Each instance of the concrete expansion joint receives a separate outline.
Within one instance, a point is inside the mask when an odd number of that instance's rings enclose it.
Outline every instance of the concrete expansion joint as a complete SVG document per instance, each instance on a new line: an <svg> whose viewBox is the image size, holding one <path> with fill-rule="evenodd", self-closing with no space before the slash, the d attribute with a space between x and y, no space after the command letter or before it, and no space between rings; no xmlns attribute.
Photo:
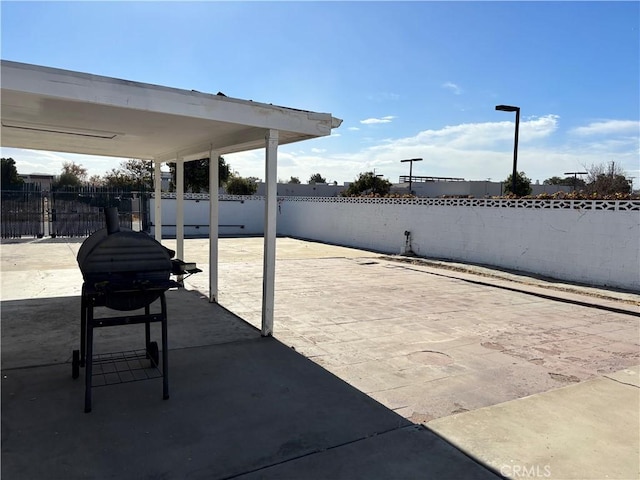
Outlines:
<svg viewBox="0 0 640 480"><path fill-rule="evenodd" d="M618 378L614 378L607 375L602 376L608 380L621 384L633 387L640 389L640 376L636 374L635 376L636 378L636 383L633 383L621 380ZM623 372L631 374L633 374L634 373L630 370L624 370Z"/></svg>
<svg viewBox="0 0 640 480"><path fill-rule="evenodd" d="M258 468L235 474L231 476L225 477L219 480L229 480L258 472L301 459L350 445L373 438L378 436L387 434L396 431L406 429L429 430L425 428L415 428L423 426L405 424L393 428L378 432L374 432L359 438L349 441L314 450L301 455L296 456Z"/></svg>
<svg viewBox="0 0 640 480"><path fill-rule="evenodd" d="M7 368L2 369L3 376L6 377L6 373L16 371L29 370L41 368L46 367L51 367L63 365L70 363L70 359L64 360L54 362L33 364L21 366L14 366Z"/></svg>
<svg viewBox="0 0 640 480"><path fill-rule="evenodd" d="M558 295L549 294L532 291L524 288L519 288L476 280L450 275L422 270L406 266L398 267L399 268L445 278L452 279L477 285L489 287L528 295L549 300L572 304L591 308L604 310L610 312L640 317L640 310L636 311L627 309L574 299L562 297ZM506 280L496 275L488 275L468 270L436 264L432 264L427 261L424 266L445 269L485 277L497 280ZM558 294L565 293L580 295L584 295L577 291L566 289L561 289L544 285L534 285L509 279L509 281L536 288L540 288L558 292ZM637 302L631 302L611 297L593 297L604 300L617 302L629 305L637 306ZM391 261L406 262L406 260L389 257L381 257L381 259ZM419 265L424 262L419 262Z"/></svg>
<svg viewBox="0 0 640 480"><path fill-rule="evenodd" d="M625 385L626 385L640 389L640 387L639 386L632 383L625 382L607 377L604 378L606 378L620 384Z"/></svg>
<svg viewBox="0 0 640 480"><path fill-rule="evenodd" d="M265 340L263 338L273 338L260 336L255 338L249 338L235 339L227 341L220 341L215 343L216 347L227 345L240 345L254 343ZM210 346L208 345L194 345L192 346L186 346L172 347L167 351L177 351L195 349L199 349ZM251 328L257 330L251 325L247 326ZM62 363L68 363L67 361Z"/></svg>

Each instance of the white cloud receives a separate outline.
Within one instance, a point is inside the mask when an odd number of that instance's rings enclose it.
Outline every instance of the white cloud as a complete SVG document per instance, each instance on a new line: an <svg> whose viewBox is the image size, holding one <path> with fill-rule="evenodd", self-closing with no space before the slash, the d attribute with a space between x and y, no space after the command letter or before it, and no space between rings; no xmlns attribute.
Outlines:
<svg viewBox="0 0 640 480"><path fill-rule="evenodd" d="M415 164L413 171L415 175L452 177L460 177L472 180L483 180L490 177L494 181L504 180L511 173L513 154L514 121L451 125L439 129L425 130L410 136L392 139L375 139L374 143L341 154L331 150L318 156L299 157L296 162L298 171L286 172L280 176L295 175L301 178L315 170L342 183L353 180L361 172L374 170L395 182L399 176L408 174L408 168L399 161L406 158L423 158L422 162ZM627 171L637 171L637 143L629 145L622 151L619 140L611 139L597 150L589 143L570 143L558 137L559 116L550 114L539 117L531 117L521 122L518 170L523 171L534 181L542 181L552 176L582 169L585 164L600 163L607 147L616 147L620 152L616 157Z"/></svg>
<svg viewBox="0 0 640 480"><path fill-rule="evenodd" d="M348 130L353 131L359 131L360 129L359 127L355 127L351 126L353 127L348 127Z"/></svg>
<svg viewBox="0 0 640 480"><path fill-rule="evenodd" d="M367 124L365 125L374 124L380 124L389 123L394 119L397 117L393 116L384 116L386 117L376 118L368 118L359 122L362 124Z"/></svg>
<svg viewBox="0 0 640 480"><path fill-rule="evenodd" d="M389 92L381 92L371 95L367 96L368 100L379 101L377 102L384 101L390 101L388 100L394 101L399 99L400 95L395 93Z"/></svg>
<svg viewBox="0 0 640 480"><path fill-rule="evenodd" d="M118 168L126 158L109 157L56 152L35 150L28 150L13 148L0 148L0 155L4 158L13 158L16 162L17 171L22 174L41 173L57 175L61 173L63 163L68 162L73 162L86 168L88 176L97 175L102 175L114 168Z"/></svg>
<svg viewBox="0 0 640 480"><path fill-rule="evenodd" d="M637 136L640 132L640 122L627 120L603 120L605 121L593 122L585 126L573 128L570 133L581 136L606 135L624 135L624 134Z"/></svg>
<svg viewBox="0 0 640 480"><path fill-rule="evenodd" d="M307 155L287 154L287 161L278 165L279 178L298 177L302 179L319 172L329 180L336 180L339 184L354 180L359 173L374 170L397 183L399 175L408 175L408 166L399 160L409 158L423 158L422 162L413 165L414 175L452 177L460 177L470 180L485 180L502 181L511 173L513 157L514 123L513 119L505 121L458 124L420 131L413 135L391 139L371 136L365 144L359 139L349 146L341 142L342 151L337 151L335 146L328 147L326 143L318 144L317 149L327 149L323 153L310 151ZM630 139L628 135L612 135L605 138L589 138L584 141L577 135L564 136L559 127L559 117L553 113L538 117L529 117L520 122L518 170L523 171L534 181L542 181L553 176L563 176L564 172L583 170L585 165L598 164L612 156L629 175L638 175L638 163L639 143L638 136ZM244 176L264 177L264 160L262 151L235 155L252 155L240 164L229 155L229 163ZM282 152L289 147L283 145Z"/></svg>
<svg viewBox="0 0 640 480"><path fill-rule="evenodd" d="M461 95L463 92L462 88L461 88L456 84L452 82L448 81L443 84L442 83L442 88L449 90L456 95Z"/></svg>
<svg viewBox="0 0 640 480"><path fill-rule="evenodd" d="M484 148L507 141L512 142L514 137L514 122L505 121L501 122L493 122L473 123L448 126L435 130L425 130L413 136L395 140L393 144L412 145L435 145L467 149L474 148ZM551 135L557 129L558 115L547 115L542 117L535 117L520 123L519 143L523 143Z"/></svg>
<svg viewBox="0 0 640 480"><path fill-rule="evenodd" d="M558 115L549 114L541 117L529 117L529 120L521 121L520 124L520 136L526 141L546 137L554 133L557 129L559 117Z"/></svg>
<svg viewBox="0 0 640 480"><path fill-rule="evenodd" d="M422 162L413 165L414 175L453 177L460 177L472 180L503 180L511 173L513 153L514 123L513 118L504 121L460 124L425 130L399 138L392 138L369 135L367 139L357 138L349 142L349 135L329 140L337 134L298 144L284 145L279 148L277 174L280 179L295 176L305 180L315 173L320 173L330 181L341 183L355 179L360 172L375 170L396 183L399 176L408 174L408 165L399 163L402 158L424 158ZM521 122L518 170L523 171L534 181L544 179L570 171L581 171L585 165L599 164L610 159L615 160L630 175L640 176L638 161L640 150L639 136L630 131L628 123L620 121L606 122L612 134L599 136L576 135L574 130L567 135L559 128L559 116L552 114L538 117L528 117ZM20 173L47 172L59 174L63 161L91 158L57 153L2 149L2 156L16 158ZM264 148L224 156L232 170L245 177L265 178L265 157ZM91 161L76 161L87 167L90 174L100 174L119 165L120 160L93 156ZM619 122L626 127L613 128ZM29 169L19 167L27 164L33 167Z"/></svg>
<svg viewBox="0 0 640 480"><path fill-rule="evenodd" d="M616 138L608 138L595 142L582 143L582 145L592 151L601 153L601 155L609 155L613 154L618 155L626 151L634 151L639 152L639 141L638 137L620 137ZM636 153L636 161L638 161L638 153Z"/></svg>

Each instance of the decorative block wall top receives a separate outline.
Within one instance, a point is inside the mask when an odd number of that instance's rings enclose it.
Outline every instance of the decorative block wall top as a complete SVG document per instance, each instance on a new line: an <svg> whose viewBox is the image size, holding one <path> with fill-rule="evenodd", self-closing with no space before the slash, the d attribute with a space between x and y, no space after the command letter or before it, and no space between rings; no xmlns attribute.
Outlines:
<svg viewBox="0 0 640 480"><path fill-rule="evenodd" d="M358 204L445 206L472 207L501 208L546 209L571 209L621 211L640 211L640 200L574 200L552 199L487 199L479 198L475 199L463 198L379 198L357 197L318 197L290 196L286 197L278 197L279 202L343 203ZM245 196L237 195L219 195L219 201L264 201L264 196L249 195ZM184 200L209 200L209 194L204 193L185 193ZM166 199L176 198L176 193L163 193L161 198Z"/></svg>
<svg viewBox="0 0 640 480"><path fill-rule="evenodd" d="M627 211L640 211L640 200L572 200L550 199L495 199L443 198L378 198L356 197L280 197L279 199L284 201L305 202L372 204L401 205L446 206L475 207L504 208L545 209L571 209L594 210Z"/></svg>
<svg viewBox="0 0 640 480"><path fill-rule="evenodd" d="M235 201L258 200L263 201L265 196L247 195L219 195L219 201ZM188 200L204 200L209 201L210 197L209 193L184 193L183 199ZM176 192L164 192L160 195L162 199L176 199L177 197ZM151 198L155 198L155 193L151 191Z"/></svg>

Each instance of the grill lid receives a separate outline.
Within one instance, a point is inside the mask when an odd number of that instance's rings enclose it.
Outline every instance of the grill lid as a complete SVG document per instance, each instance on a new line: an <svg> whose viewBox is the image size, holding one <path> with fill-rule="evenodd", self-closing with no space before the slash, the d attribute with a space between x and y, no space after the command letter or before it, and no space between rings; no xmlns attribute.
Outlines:
<svg viewBox="0 0 640 480"><path fill-rule="evenodd" d="M105 306L119 310L132 310L144 307L157 299L163 291L171 287L172 283L169 279L172 269L172 259L174 252L166 248L147 234L118 226L117 208L106 208L105 213L107 227L97 231L85 240L78 251L77 260L87 288L105 291Z"/></svg>
<svg viewBox="0 0 640 480"><path fill-rule="evenodd" d="M85 240L78 252L77 260L85 281L89 280L94 277L104 280L111 275L120 274L135 273L142 277L156 272L168 278L172 269L171 252L154 239L144 233L122 228L117 232L109 235L106 228L97 231Z"/></svg>

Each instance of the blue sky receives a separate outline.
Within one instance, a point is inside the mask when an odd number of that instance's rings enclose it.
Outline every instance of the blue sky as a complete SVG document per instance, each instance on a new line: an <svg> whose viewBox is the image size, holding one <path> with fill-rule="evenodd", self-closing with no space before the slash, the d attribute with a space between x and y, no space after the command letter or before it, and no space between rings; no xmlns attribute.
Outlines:
<svg viewBox="0 0 640 480"><path fill-rule="evenodd" d="M512 170L514 114L494 111L497 104L510 104L522 107L518 167L534 181L605 162L617 161L640 186L640 2L76 2L1 2L1 57L5 59L211 93L221 91L232 97L333 114L345 121L331 136L279 148L278 178L298 177L304 182L317 171L331 181L351 181L361 172L374 170L395 182L409 171L402 159L420 157L425 160L414 164L413 175L461 177L472 180L504 180ZM15 158L20 173L59 172L64 159L81 163L92 174L102 174L119 164L119 160L3 148L2 156ZM225 157L240 175L264 178L264 152L255 150Z"/></svg>

